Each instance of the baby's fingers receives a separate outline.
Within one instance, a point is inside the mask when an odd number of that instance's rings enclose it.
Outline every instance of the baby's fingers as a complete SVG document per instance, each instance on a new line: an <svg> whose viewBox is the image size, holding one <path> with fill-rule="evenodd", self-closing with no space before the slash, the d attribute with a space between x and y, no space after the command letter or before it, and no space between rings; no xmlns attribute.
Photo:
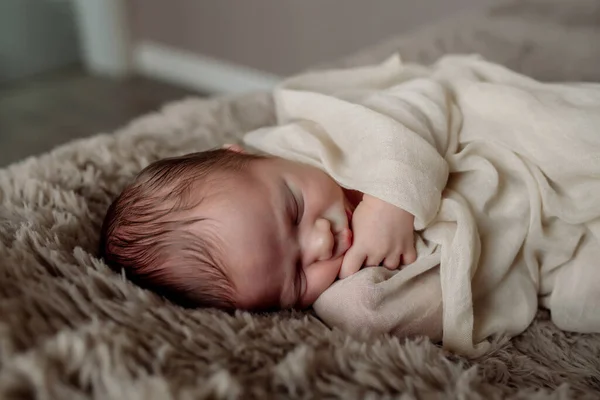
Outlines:
<svg viewBox="0 0 600 400"><path fill-rule="evenodd" d="M365 266L369 267L373 267L380 266L383 264L385 256L381 255L380 256L378 252L373 254L369 254L366 259Z"/></svg>
<svg viewBox="0 0 600 400"><path fill-rule="evenodd" d="M366 258L366 255L355 247L351 247L344 256L341 268L338 276L341 280L359 271L361 268Z"/></svg>
<svg viewBox="0 0 600 400"><path fill-rule="evenodd" d="M397 269L400 265L401 259L401 254L397 254L399 255L387 256L383 262L383 266L387 268L388 269L393 270Z"/></svg>
<svg viewBox="0 0 600 400"><path fill-rule="evenodd" d="M402 256L402 260L404 265L409 265L413 263L417 260L417 254L415 249L413 245L412 247L408 249L404 252Z"/></svg>

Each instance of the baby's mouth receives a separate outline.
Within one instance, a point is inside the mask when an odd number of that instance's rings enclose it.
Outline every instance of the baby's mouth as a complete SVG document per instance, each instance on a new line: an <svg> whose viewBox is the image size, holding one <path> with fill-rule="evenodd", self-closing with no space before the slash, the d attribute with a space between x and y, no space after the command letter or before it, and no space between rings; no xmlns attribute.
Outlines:
<svg viewBox="0 0 600 400"><path fill-rule="evenodd" d="M348 220L348 226L351 226L352 216L353 215L351 210L347 208L345 208L345 212Z"/></svg>
<svg viewBox="0 0 600 400"><path fill-rule="evenodd" d="M332 259L336 259L344 255L347 250L351 247L352 241L352 232L348 227L341 232L335 236L335 242L333 251L333 255Z"/></svg>

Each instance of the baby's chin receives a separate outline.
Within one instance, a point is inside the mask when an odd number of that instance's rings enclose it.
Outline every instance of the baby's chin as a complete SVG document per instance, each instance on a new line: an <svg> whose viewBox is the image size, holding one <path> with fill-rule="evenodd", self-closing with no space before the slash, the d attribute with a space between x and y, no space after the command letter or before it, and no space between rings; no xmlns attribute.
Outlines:
<svg viewBox="0 0 600 400"><path fill-rule="evenodd" d="M304 309L311 307L316 300L334 284L338 280L338 276L340 272L343 260L343 254L335 259L328 261L331 263L328 267L328 271L329 273L327 277L322 279L318 282L314 282L312 286L311 290L306 292L310 292L299 304L299 308ZM314 288L317 287L318 289Z"/></svg>

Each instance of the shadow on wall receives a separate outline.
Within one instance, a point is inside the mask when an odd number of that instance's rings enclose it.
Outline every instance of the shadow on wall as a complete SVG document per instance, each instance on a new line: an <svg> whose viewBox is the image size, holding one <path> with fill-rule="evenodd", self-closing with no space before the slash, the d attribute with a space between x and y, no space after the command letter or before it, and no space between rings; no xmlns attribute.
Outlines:
<svg viewBox="0 0 600 400"><path fill-rule="evenodd" d="M80 56L75 19L71 1L63 0L42 1L38 0L0 0L0 85L6 84L79 61Z"/></svg>

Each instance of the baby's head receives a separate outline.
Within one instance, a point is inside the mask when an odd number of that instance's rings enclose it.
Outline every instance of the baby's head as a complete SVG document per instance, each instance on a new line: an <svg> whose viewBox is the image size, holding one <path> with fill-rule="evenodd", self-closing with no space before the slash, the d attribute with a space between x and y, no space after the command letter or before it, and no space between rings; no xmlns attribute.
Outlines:
<svg viewBox="0 0 600 400"><path fill-rule="evenodd" d="M245 154L237 145L226 148L160 160L146 167L111 205L107 212L101 232L100 254L110 266L119 272L123 270L128 278L140 286L150 289L174 301L188 306L259 310L309 306L335 281L341 266L343 255L351 244L351 232L349 228L350 206L340 186L329 176L317 168L278 158Z"/></svg>

